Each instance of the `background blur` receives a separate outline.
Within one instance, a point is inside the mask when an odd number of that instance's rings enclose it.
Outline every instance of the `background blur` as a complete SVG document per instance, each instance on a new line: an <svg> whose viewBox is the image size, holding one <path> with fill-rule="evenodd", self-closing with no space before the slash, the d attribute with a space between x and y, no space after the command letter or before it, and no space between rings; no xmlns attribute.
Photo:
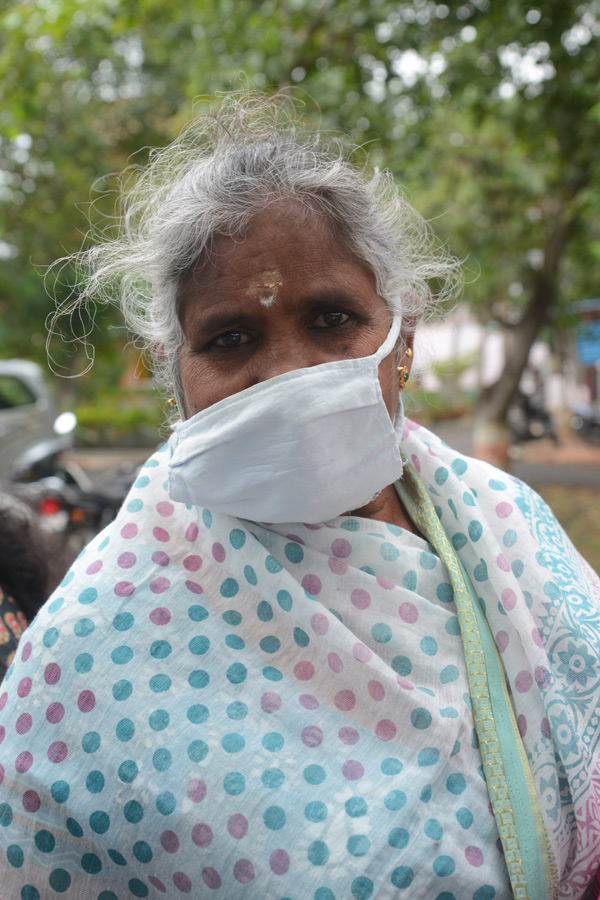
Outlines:
<svg viewBox="0 0 600 900"><path fill-rule="evenodd" d="M55 305L44 288L43 271L56 258L86 245L87 217L96 225L115 214L117 173L131 162L142 166L151 147L167 144L190 118L194 104L204 108L218 92L253 87L269 90L288 86L305 106L306 122L345 134L360 147L355 157L392 170L411 201L430 221L451 252L465 260L466 283L462 300L445 321L424 326L417 344L418 377L409 384L411 413L424 424L432 424L460 449L485 454L533 483L550 501L588 561L600 567L600 418L597 407L600 373L600 60L600 0L581 3L547 0L537 5L516 0L439 3L429 0L182 0L177 5L152 0L25 0L6 4L0 20L0 359L21 358L42 363L59 408L76 412L78 447L155 446L164 412L116 311L104 307L80 324L96 348L95 366L79 379L57 379L47 370L45 320ZM81 373L89 363L82 345L53 342L52 353L63 374ZM68 296L68 272L64 284L50 283L58 298ZM94 459L80 449L80 461Z"/></svg>

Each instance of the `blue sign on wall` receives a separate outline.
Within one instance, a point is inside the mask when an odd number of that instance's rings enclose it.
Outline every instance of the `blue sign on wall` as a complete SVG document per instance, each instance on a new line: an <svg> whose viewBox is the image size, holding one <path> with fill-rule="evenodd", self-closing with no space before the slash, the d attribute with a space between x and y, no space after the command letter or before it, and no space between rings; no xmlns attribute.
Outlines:
<svg viewBox="0 0 600 900"><path fill-rule="evenodd" d="M580 326L577 337L577 348L580 361L583 366L594 366L600 359L600 318L593 320L583 321Z"/></svg>

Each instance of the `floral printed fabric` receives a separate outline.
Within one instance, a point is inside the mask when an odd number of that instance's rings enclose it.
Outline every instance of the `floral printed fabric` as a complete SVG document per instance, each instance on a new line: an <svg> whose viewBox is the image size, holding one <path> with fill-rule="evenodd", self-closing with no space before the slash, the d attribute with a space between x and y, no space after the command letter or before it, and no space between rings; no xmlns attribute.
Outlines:
<svg viewBox="0 0 600 900"><path fill-rule="evenodd" d="M1 691L0 835L3 883L7 896L29 900L63 895L83 900L148 897L272 898L276 900L361 900L424 896L446 900L489 900L511 896L473 728L461 640L447 571L425 540L383 522L343 516L321 526L263 526L171 502L166 492L167 447L150 458L115 522L91 543L27 632ZM452 451L423 429L407 423L402 445L432 497L444 527L480 595L505 669L561 878L561 897L580 897L600 862L598 796L599 619L597 585L540 499L505 475Z"/></svg>

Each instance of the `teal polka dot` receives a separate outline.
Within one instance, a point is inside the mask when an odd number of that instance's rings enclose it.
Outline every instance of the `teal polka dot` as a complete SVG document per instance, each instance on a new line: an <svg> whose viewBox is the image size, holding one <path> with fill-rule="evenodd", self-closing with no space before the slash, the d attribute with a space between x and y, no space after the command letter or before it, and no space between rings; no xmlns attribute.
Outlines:
<svg viewBox="0 0 600 900"><path fill-rule="evenodd" d="M445 718L458 718L459 714L455 707L448 706L440 709L440 715Z"/></svg>
<svg viewBox="0 0 600 900"><path fill-rule="evenodd" d="M234 549L241 549L244 545L246 541L246 536L243 530L236 528L231 531L229 537L230 543Z"/></svg>
<svg viewBox="0 0 600 900"><path fill-rule="evenodd" d="M200 689L206 687L210 681L210 677L209 673L203 670L195 670L188 676L188 684L193 688Z"/></svg>
<svg viewBox="0 0 600 900"><path fill-rule="evenodd" d="M235 634L228 634L225 638L226 647L227 646L231 649L237 650L241 650L245 648L245 643L243 639L239 636Z"/></svg>
<svg viewBox="0 0 600 900"><path fill-rule="evenodd" d="M156 771L161 772L165 771L170 768L172 761L172 756L169 750L165 748L159 748L153 753L152 764Z"/></svg>
<svg viewBox="0 0 600 900"><path fill-rule="evenodd" d="M492 900L496 897L496 892L494 887L490 885L483 885L474 892L473 896L473 900Z"/></svg>
<svg viewBox="0 0 600 900"><path fill-rule="evenodd" d="M456 818L461 827L466 830L470 828L473 823L474 819L473 815L469 809L462 807L456 813Z"/></svg>
<svg viewBox="0 0 600 900"><path fill-rule="evenodd" d="M138 776L138 766L134 761L129 759L122 762L119 767L118 772L118 776L121 781L125 783L131 783Z"/></svg>
<svg viewBox="0 0 600 900"><path fill-rule="evenodd" d="M208 719L210 714L208 708L201 704L196 704L189 707L186 714L189 721L193 724L200 724Z"/></svg>
<svg viewBox="0 0 600 900"><path fill-rule="evenodd" d="M341 523L340 527L348 531L355 532L360 530L360 524L357 520L346 517L344 517L344 521Z"/></svg>
<svg viewBox="0 0 600 900"><path fill-rule="evenodd" d="M409 839L409 835L407 830L403 828L398 827L390 830L388 837L388 845L397 849L402 849L407 846Z"/></svg>
<svg viewBox="0 0 600 900"><path fill-rule="evenodd" d="M295 642L298 646L302 648L306 647L309 643L310 639L307 633L302 629L298 627L295 627L293 633L294 638Z"/></svg>
<svg viewBox="0 0 600 900"><path fill-rule="evenodd" d="M248 583L252 586L256 586L258 579L255 571L253 567L247 564L244 569L244 575Z"/></svg>
<svg viewBox="0 0 600 900"><path fill-rule="evenodd" d="M77 838L81 838L83 835L83 830L80 824L73 818L69 817L66 821L66 825L68 830L71 835Z"/></svg>
<svg viewBox="0 0 600 900"><path fill-rule="evenodd" d="M451 540L452 544L455 550L458 552L465 547L468 542L466 535L460 532L453 534Z"/></svg>
<svg viewBox="0 0 600 900"><path fill-rule="evenodd" d="M116 894L112 891L102 891L98 896L97 900L119 900Z"/></svg>
<svg viewBox="0 0 600 900"><path fill-rule="evenodd" d="M502 481L496 479L492 479L489 481L489 485L492 490L498 491L502 491L506 489L506 484Z"/></svg>
<svg viewBox="0 0 600 900"><path fill-rule="evenodd" d="M380 554L384 560L390 562L395 562L399 558L400 552L396 545L389 542L383 542L380 546Z"/></svg>
<svg viewBox="0 0 600 900"><path fill-rule="evenodd" d="M192 621L199 622L204 621L209 615L208 610L200 604L194 604L189 607L188 612L188 616Z"/></svg>
<svg viewBox="0 0 600 900"><path fill-rule="evenodd" d="M481 582L488 580L488 574L487 565L484 559L480 558L480 563L474 567L473 573L476 581Z"/></svg>
<svg viewBox="0 0 600 900"><path fill-rule="evenodd" d="M69 584L73 579L75 575L75 573L72 569L71 571L69 571L60 584L60 586L65 586Z"/></svg>
<svg viewBox="0 0 600 900"><path fill-rule="evenodd" d="M59 803L66 803L69 798L69 794L71 793L71 789L66 781L55 781L50 790L51 795L52 793L52 799Z"/></svg>
<svg viewBox="0 0 600 900"><path fill-rule="evenodd" d="M193 655L203 655L210 649L210 640L207 636L199 635L191 639L188 645L188 648Z"/></svg>
<svg viewBox="0 0 600 900"><path fill-rule="evenodd" d="M304 768L303 775L305 780L310 784L314 785L323 783L326 778L326 773L324 768L317 764L312 764Z"/></svg>
<svg viewBox="0 0 600 900"><path fill-rule="evenodd" d="M438 645L436 640L431 636L426 636L421 639L420 643L420 647L423 653L429 656L433 656L437 654L438 650Z"/></svg>
<svg viewBox="0 0 600 900"><path fill-rule="evenodd" d="M116 727L116 735L119 740L123 742L127 742L133 738L135 731L134 723L129 719L126 718L119 721Z"/></svg>
<svg viewBox="0 0 600 900"><path fill-rule="evenodd" d="M433 869L436 875L440 877L445 877L451 875L455 870L455 863L453 858L447 855L443 855L436 858L433 863Z"/></svg>
<svg viewBox="0 0 600 900"><path fill-rule="evenodd" d="M524 563L520 560L514 560L511 565L511 569L513 573L516 578L520 578L524 571Z"/></svg>
<svg viewBox="0 0 600 900"><path fill-rule="evenodd" d="M429 747L421 750L418 755L418 766L423 767L434 765L439 762L439 750L433 747Z"/></svg>
<svg viewBox="0 0 600 900"><path fill-rule="evenodd" d="M375 572L372 567L365 565L360 567L360 571L362 571L369 575L374 576L375 576Z"/></svg>
<svg viewBox="0 0 600 900"><path fill-rule="evenodd" d="M456 681L459 677L459 672L458 668L454 665L448 665L440 672L440 681L445 684L450 683Z"/></svg>
<svg viewBox="0 0 600 900"><path fill-rule="evenodd" d="M428 710L422 707L420 708L416 708L411 712L410 719L413 726L414 727L420 730L424 730L431 726L432 717Z"/></svg>
<svg viewBox="0 0 600 900"><path fill-rule="evenodd" d="M102 863L98 856L92 853L87 853L82 856L81 862L81 866L84 871L89 874L98 874L102 868Z"/></svg>
<svg viewBox="0 0 600 900"><path fill-rule="evenodd" d="M346 847L349 854L354 857L361 857L367 854L372 844L366 835L353 835L348 839Z"/></svg>
<svg viewBox="0 0 600 900"><path fill-rule="evenodd" d="M50 873L49 882L52 889L58 893L63 893L67 891L71 884L71 877L67 871L61 868L57 868Z"/></svg>
<svg viewBox="0 0 600 900"><path fill-rule="evenodd" d="M439 821L435 819L430 819L425 823L424 830L426 836L433 840L437 841L441 840L443 834L443 830L441 825Z"/></svg>
<svg viewBox="0 0 600 900"><path fill-rule="evenodd" d="M352 897L356 900L369 900L373 896L374 884L372 880L365 876L359 876L352 881L351 888Z"/></svg>
<svg viewBox="0 0 600 900"><path fill-rule="evenodd" d="M448 469L444 467L438 467L434 474L435 481L438 486L441 486L445 484L448 478L449 474Z"/></svg>
<svg viewBox="0 0 600 900"><path fill-rule="evenodd" d="M284 611L288 612L291 610L293 602L292 598L289 592L285 590L279 590L277 594L277 601L279 605Z"/></svg>
<svg viewBox="0 0 600 900"><path fill-rule="evenodd" d="M260 648L266 653L274 653L278 651L280 646L280 639L273 635L270 635L263 638L260 642Z"/></svg>
<svg viewBox="0 0 600 900"><path fill-rule="evenodd" d="M149 717L149 724L153 731L161 731L168 727L170 720L169 712L163 709L157 709L152 712Z"/></svg>
<svg viewBox="0 0 600 900"><path fill-rule="evenodd" d="M21 900L40 900L40 895L38 890L34 886L30 885L24 885L21 891L20 896Z"/></svg>
<svg viewBox="0 0 600 900"><path fill-rule="evenodd" d="M126 508L128 512L133 513L140 511L143 507L143 501L139 498L135 498L128 503Z"/></svg>
<svg viewBox="0 0 600 900"><path fill-rule="evenodd" d="M87 618L82 618L75 623L74 628L74 634L79 637L86 637L90 635L94 631L95 627L94 623L91 619Z"/></svg>
<svg viewBox="0 0 600 900"><path fill-rule="evenodd" d="M320 822L326 820L328 813L327 807L322 801L311 801L306 806L304 812L305 817L308 821L315 822Z"/></svg>
<svg viewBox="0 0 600 900"><path fill-rule="evenodd" d="M194 740L188 745L187 754L191 761L196 762L200 762L205 759L208 754L209 749L207 744L201 740Z"/></svg>
<svg viewBox="0 0 600 900"><path fill-rule="evenodd" d="M206 528L210 529L212 525L212 512L208 509L202 509L202 519L204 524Z"/></svg>
<svg viewBox="0 0 600 900"><path fill-rule="evenodd" d="M240 772L232 772L225 776L224 781L224 791L231 796L236 796L242 793L245 789L245 778Z"/></svg>
<svg viewBox="0 0 600 900"><path fill-rule="evenodd" d="M303 561L304 557L304 552L300 544L293 542L288 542L284 548L284 552L287 559L292 563L299 563Z"/></svg>
<svg viewBox="0 0 600 900"><path fill-rule="evenodd" d="M110 817L105 811L97 810L92 813L89 818L89 823L92 830L93 831L98 834L104 834L109 830L110 824Z"/></svg>
<svg viewBox="0 0 600 900"><path fill-rule="evenodd" d="M378 643L386 643L390 641L392 637L392 629L386 623L377 623L372 627L371 631L373 639Z"/></svg>
<svg viewBox="0 0 600 900"><path fill-rule="evenodd" d="M466 787L466 781L463 775L459 773L454 773L447 778L446 783L446 787L449 792L455 795L463 793Z"/></svg>
<svg viewBox="0 0 600 900"><path fill-rule="evenodd" d="M436 595L440 602L447 603L452 603L454 600L454 593L453 586L450 584L442 583L437 585L436 591Z"/></svg>
<svg viewBox="0 0 600 900"><path fill-rule="evenodd" d="M231 578L227 578L220 586L220 591L221 595L225 598L231 598L237 595L239 588L239 584L235 579Z"/></svg>
<svg viewBox="0 0 600 900"><path fill-rule="evenodd" d="M504 534L503 538L503 542L504 546L508 548L512 548L516 544L518 537L516 531L509 529Z"/></svg>
<svg viewBox="0 0 600 900"><path fill-rule="evenodd" d="M50 648L55 645L59 638L59 630L53 627L46 630L44 634L43 641L45 647Z"/></svg>
<svg viewBox="0 0 600 900"><path fill-rule="evenodd" d="M404 792L400 790L392 790L384 797L384 803L387 809L394 811L401 809L406 803L406 796Z"/></svg>
<svg viewBox="0 0 600 900"><path fill-rule="evenodd" d="M417 572L413 570L408 570L404 575L402 581L402 585L408 590L412 591L416 591L418 582Z"/></svg>
<svg viewBox="0 0 600 900"><path fill-rule="evenodd" d="M2 803L0 806L0 826L7 827L12 823L13 819L13 812L11 806L7 803Z"/></svg>
<svg viewBox="0 0 600 900"><path fill-rule="evenodd" d="M56 842L54 836L50 831L44 829L37 832L34 839L37 849L41 852L46 853L50 853L54 850Z"/></svg>
<svg viewBox="0 0 600 900"><path fill-rule="evenodd" d="M92 587L88 587L81 591L78 597L79 603L84 605L92 603L97 599L98 595L97 589Z"/></svg>
<svg viewBox="0 0 600 900"><path fill-rule="evenodd" d="M19 868L23 865L24 859L24 854L21 848L17 845L14 844L7 847L7 857L9 864L15 868Z"/></svg>
<svg viewBox="0 0 600 900"><path fill-rule="evenodd" d="M362 797L355 796L348 799L345 803L345 808L346 814L352 818L358 818L367 814L368 810L368 805Z"/></svg>
<svg viewBox="0 0 600 900"><path fill-rule="evenodd" d="M146 864L152 860L153 856L152 849L146 841L140 840L135 843L132 849L134 857L141 863Z"/></svg>
<svg viewBox="0 0 600 900"><path fill-rule="evenodd" d="M412 662L408 657L400 655L394 658L391 663L392 667L397 674L404 677L410 674L412 670Z"/></svg>
<svg viewBox="0 0 600 900"><path fill-rule="evenodd" d="M150 483L149 476L143 475L136 480L134 487L139 489L144 488Z"/></svg>
<svg viewBox="0 0 600 900"><path fill-rule="evenodd" d="M455 459L451 465L452 471L459 477L467 471L468 465L466 461L462 459Z"/></svg>
<svg viewBox="0 0 600 900"><path fill-rule="evenodd" d="M157 640L152 643L150 650L151 656L156 659L163 659L169 656L172 651L172 646L167 640Z"/></svg>
<svg viewBox="0 0 600 900"><path fill-rule="evenodd" d="M397 774L402 771L403 766L400 760L393 758L386 758L381 764L381 770L383 774L388 775L393 775Z"/></svg>
<svg viewBox="0 0 600 900"><path fill-rule="evenodd" d="M271 752L275 752L281 750L284 745L284 738L280 733L274 732L269 732L263 736L261 743L265 749Z"/></svg>
<svg viewBox="0 0 600 900"><path fill-rule="evenodd" d="M86 787L89 792L94 794L99 793L104 789L105 781L103 773L98 770L93 770L86 776Z"/></svg>
<svg viewBox="0 0 600 900"><path fill-rule="evenodd" d="M478 520L474 520L469 523L468 529L468 533L470 538L472 542L477 542L481 537L483 533L483 528L481 524Z"/></svg>
<svg viewBox="0 0 600 900"><path fill-rule="evenodd" d="M313 900L336 900L334 893L328 888L324 887L320 887L315 891L314 895ZM343 525L340 527L344 527Z"/></svg>
<svg viewBox="0 0 600 900"><path fill-rule="evenodd" d="M127 865L127 862L123 855L118 851L114 849L109 849L107 852L112 861L117 865L122 866Z"/></svg>
<svg viewBox="0 0 600 900"><path fill-rule="evenodd" d="M247 673L247 669L243 664L238 662L239 663L234 663L227 669L226 674L227 679L233 684L237 684L241 683L246 679ZM208 683L208 674L204 673L207 677L206 683Z"/></svg>
<svg viewBox="0 0 600 900"><path fill-rule="evenodd" d="M328 862L330 854L329 848L325 842L318 840L313 842L309 845L307 854L309 860L313 865L320 866L324 865Z"/></svg>
<svg viewBox="0 0 600 900"><path fill-rule="evenodd" d="M123 679L115 683L112 688L113 699L118 702L127 700L131 695L133 691L133 685L129 680Z"/></svg>
<svg viewBox="0 0 600 900"><path fill-rule="evenodd" d="M257 615L260 620L264 622L268 622L272 619L274 614L271 604L264 600L258 604L257 609Z"/></svg>
<svg viewBox="0 0 600 900"><path fill-rule="evenodd" d="M436 558L433 554L428 551L423 551L421 555L419 560L421 567L427 570L431 570L435 568L436 564Z"/></svg>
<svg viewBox="0 0 600 900"><path fill-rule="evenodd" d="M472 491L466 491L463 495L463 501L466 506L473 507L475 506L475 500Z"/></svg>
<svg viewBox="0 0 600 900"><path fill-rule="evenodd" d="M393 870L391 877L392 884L399 889L409 887L413 881L414 875L412 868L405 866L400 866Z"/></svg>
<svg viewBox="0 0 600 900"><path fill-rule="evenodd" d="M129 890L135 897L140 898L144 898L148 896L149 890L147 886L139 879L133 877L128 883Z"/></svg>
<svg viewBox="0 0 600 900"><path fill-rule="evenodd" d="M234 701L227 706L226 711L227 716L231 719L238 720L244 719L248 714L248 707L243 701Z"/></svg>
<svg viewBox="0 0 600 900"><path fill-rule="evenodd" d="M113 620L113 627L117 630L122 632L130 629L134 624L134 616L128 612L124 612L116 615Z"/></svg>
<svg viewBox="0 0 600 900"><path fill-rule="evenodd" d="M283 676L281 672L276 668L271 666L263 667L262 674L267 680L274 681L278 681L282 680Z"/></svg>
<svg viewBox="0 0 600 900"><path fill-rule="evenodd" d="M283 783L285 779L284 773L279 768L271 768L264 771L261 777L261 780L264 786L269 789L278 789Z"/></svg>
<svg viewBox="0 0 600 900"><path fill-rule="evenodd" d="M244 737L238 733L229 733L223 737L222 742L221 741L224 750L229 753L236 753L241 752L244 748L246 743Z"/></svg>
<svg viewBox="0 0 600 900"><path fill-rule="evenodd" d="M52 614L56 613L64 604L64 597L56 597L48 606L48 611Z"/></svg>
<svg viewBox="0 0 600 900"><path fill-rule="evenodd" d="M268 572L272 574L276 574L280 572L283 568L281 564L271 555L267 555L265 562L265 567Z"/></svg>
<svg viewBox="0 0 600 900"><path fill-rule="evenodd" d="M457 616L452 616L446 621L445 628L446 633L450 635L456 636L460 635L460 625Z"/></svg>
<svg viewBox="0 0 600 900"><path fill-rule="evenodd" d="M270 806L265 812L263 817L266 827L272 830L279 830L285 826L286 822L286 815L284 810L278 806Z"/></svg>
<svg viewBox="0 0 600 900"><path fill-rule="evenodd" d="M89 754L96 752L101 747L101 737L99 733L94 731L90 731L83 735L82 742L82 749Z"/></svg>
<svg viewBox="0 0 600 900"><path fill-rule="evenodd" d="M176 799L172 792L168 791L164 791L159 794L156 799L156 807L159 813L165 816L169 815L176 809Z"/></svg>
<svg viewBox="0 0 600 900"><path fill-rule="evenodd" d="M150 679L149 684L150 690L155 693L162 693L170 689L171 685L171 678L165 674L157 674Z"/></svg>

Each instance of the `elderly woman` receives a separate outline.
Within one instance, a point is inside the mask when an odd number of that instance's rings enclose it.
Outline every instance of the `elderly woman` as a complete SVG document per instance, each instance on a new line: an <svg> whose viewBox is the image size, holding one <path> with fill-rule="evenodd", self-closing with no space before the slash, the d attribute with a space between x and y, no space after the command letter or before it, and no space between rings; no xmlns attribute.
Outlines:
<svg viewBox="0 0 600 900"><path fill-rule="evenodd" d="M92 250L87 295L102 296L118 282L128 320L150 345L162 376L172 382L180 417L167 444L148 460L115 522L90 544L24 636L3 687L0 809L3 897L34 900L62 895L82 900L191 895L196 898L298 900L581 898L600 865L598 730L600 694L598 582L535 493L509 476L455 452L403 416L401 395L411 365L413 330L437 283L446 292L455 270L385 175L360 172L315 137L300 135L275 103L259 108L235 101L217 117L198 121L182 140L156 158L133 195L121 238Z"/></svg>

